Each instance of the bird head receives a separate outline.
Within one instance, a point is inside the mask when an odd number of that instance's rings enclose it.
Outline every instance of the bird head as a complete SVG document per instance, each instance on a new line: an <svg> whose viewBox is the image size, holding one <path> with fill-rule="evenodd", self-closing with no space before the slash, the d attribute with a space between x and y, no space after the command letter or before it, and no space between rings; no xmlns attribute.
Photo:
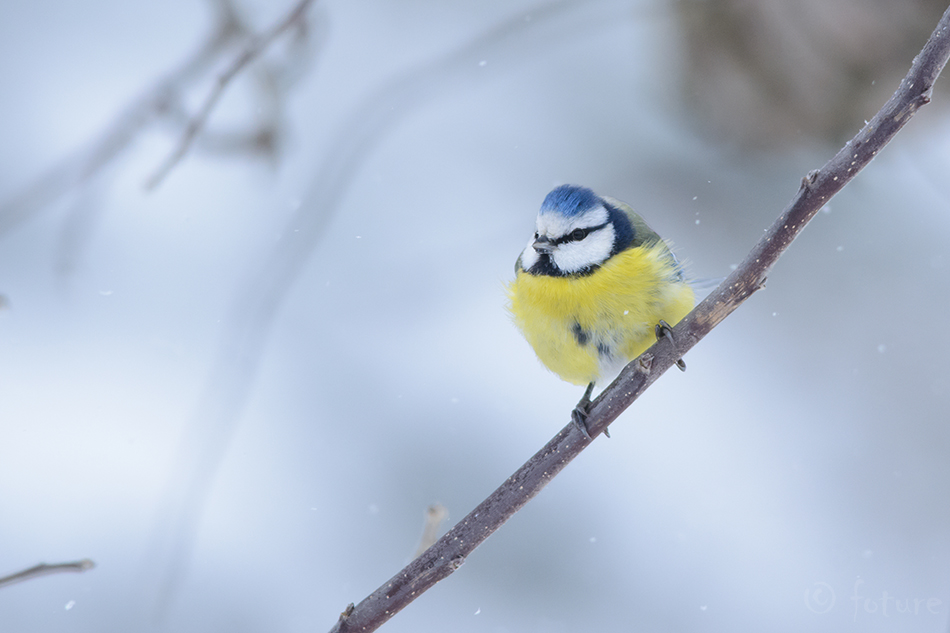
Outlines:
<svg viewBox="0 0 950 633"><path fill-rule="evenodd" d="M618 223L626 219L623 214L589 189L573 185L562 185L550 192L543 202L536 221L536 231L519 259L522 268L530 273L557 276L566 276L591 273L618 250L618 233L630 233L629 221L618 230Z"/></svg>

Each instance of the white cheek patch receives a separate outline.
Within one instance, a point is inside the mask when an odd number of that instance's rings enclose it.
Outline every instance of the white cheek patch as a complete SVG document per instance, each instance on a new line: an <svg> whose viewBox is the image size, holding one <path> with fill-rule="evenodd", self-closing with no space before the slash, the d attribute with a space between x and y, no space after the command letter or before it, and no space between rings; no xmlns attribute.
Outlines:
<svg viewBox="0 0 950 633"><path fill-rule="evenodd" d="M614 245L615 233L612 223L592 233L582 240L564 243L558 246L552 253L553 262L560 270L566 273L574 273L603 263L609 257Z"/></svg>

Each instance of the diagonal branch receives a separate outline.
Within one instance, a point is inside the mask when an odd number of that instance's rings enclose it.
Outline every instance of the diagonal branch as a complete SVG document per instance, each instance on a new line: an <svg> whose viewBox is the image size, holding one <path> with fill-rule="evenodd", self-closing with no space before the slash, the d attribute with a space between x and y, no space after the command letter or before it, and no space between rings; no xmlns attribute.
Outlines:
<svg viewBox="0 0 950 633"><path fill-rule="evenodd" d="M81 560L67 563L51 564L42 563L27 569L4 577L0 577L0 587L7 586L41 576L64 572L83 572L91 569L95 567L94 561L88 559Z"/></svg>
<svg viewBox="0 0 950 633"><path fill-rule="evenodd" d="M630 363L593 403L587 425L593 438L605 429L654 381L728 315L763 285L770 269L812 217L868 163L930 98L933 84L950 56L950 11L949 7L894 95L863 129L820 169L809 173L803 180L798 193L742 263L729 277L673 329L675 348L663 339ZM569 423L547 444L436 543L356 606L350 604L342 614L330 633L373 631L436 583L457 570L471 552L541 490L559 472L591 442Z"/></svg>

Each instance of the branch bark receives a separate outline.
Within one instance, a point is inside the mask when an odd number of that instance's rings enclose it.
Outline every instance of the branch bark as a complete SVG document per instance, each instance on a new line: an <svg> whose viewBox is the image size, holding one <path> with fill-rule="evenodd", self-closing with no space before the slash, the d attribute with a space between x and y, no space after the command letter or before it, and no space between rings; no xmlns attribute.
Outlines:
<svg viewBox="0 0 950 633"><path fill-rule="evenodd" d="M600 434L653 382L727 316L764 285L769 270L813 216L865 166L931 97L933 84L950 57L950 11L949 7L893 96L859 133L820 169L806 174L797 194L742 263L723 283L672 329L675 346L663 339L630 363L594 402L587 423L592 438ZM521 508L591 442L569 423L546 445L438 541L360 603L348 605L330 633L374 631L429 588L458 569L471 552Z"/></svg>

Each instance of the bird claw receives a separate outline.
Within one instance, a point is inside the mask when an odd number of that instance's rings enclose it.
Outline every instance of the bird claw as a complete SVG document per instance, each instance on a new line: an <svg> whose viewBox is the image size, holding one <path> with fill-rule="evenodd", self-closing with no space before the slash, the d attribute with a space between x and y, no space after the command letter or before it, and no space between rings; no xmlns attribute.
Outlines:
<svg viewBox="0 0 950 633"><path fill-rule="evenodd" d="M586 420L589 412L586 407L579 403L572 412L571 415L573 425L577 428L588 441L593 440L587 428Z"/></svg>
<svg viewBox="0 0 950 633"><path fill-rule="evenodd" d="M590 413L591 403L590 397L595 383L590 383L584 393L582 397L574 409L571 414L572 422L588 441L592 440L587 424L587 419ZM611 436L605 427L604 434L608 438Z"/></svg>
<svg viewBox="0 0 950 633"><path fill-rule="evenodd" d="M657 340L667 339L675 351L675 340L672 331L672 327L667 323L661 319L655 327L655 333ZM681 357L675 361L676 366L682 371L686 372L686 366L685 362Z"/></svg>

